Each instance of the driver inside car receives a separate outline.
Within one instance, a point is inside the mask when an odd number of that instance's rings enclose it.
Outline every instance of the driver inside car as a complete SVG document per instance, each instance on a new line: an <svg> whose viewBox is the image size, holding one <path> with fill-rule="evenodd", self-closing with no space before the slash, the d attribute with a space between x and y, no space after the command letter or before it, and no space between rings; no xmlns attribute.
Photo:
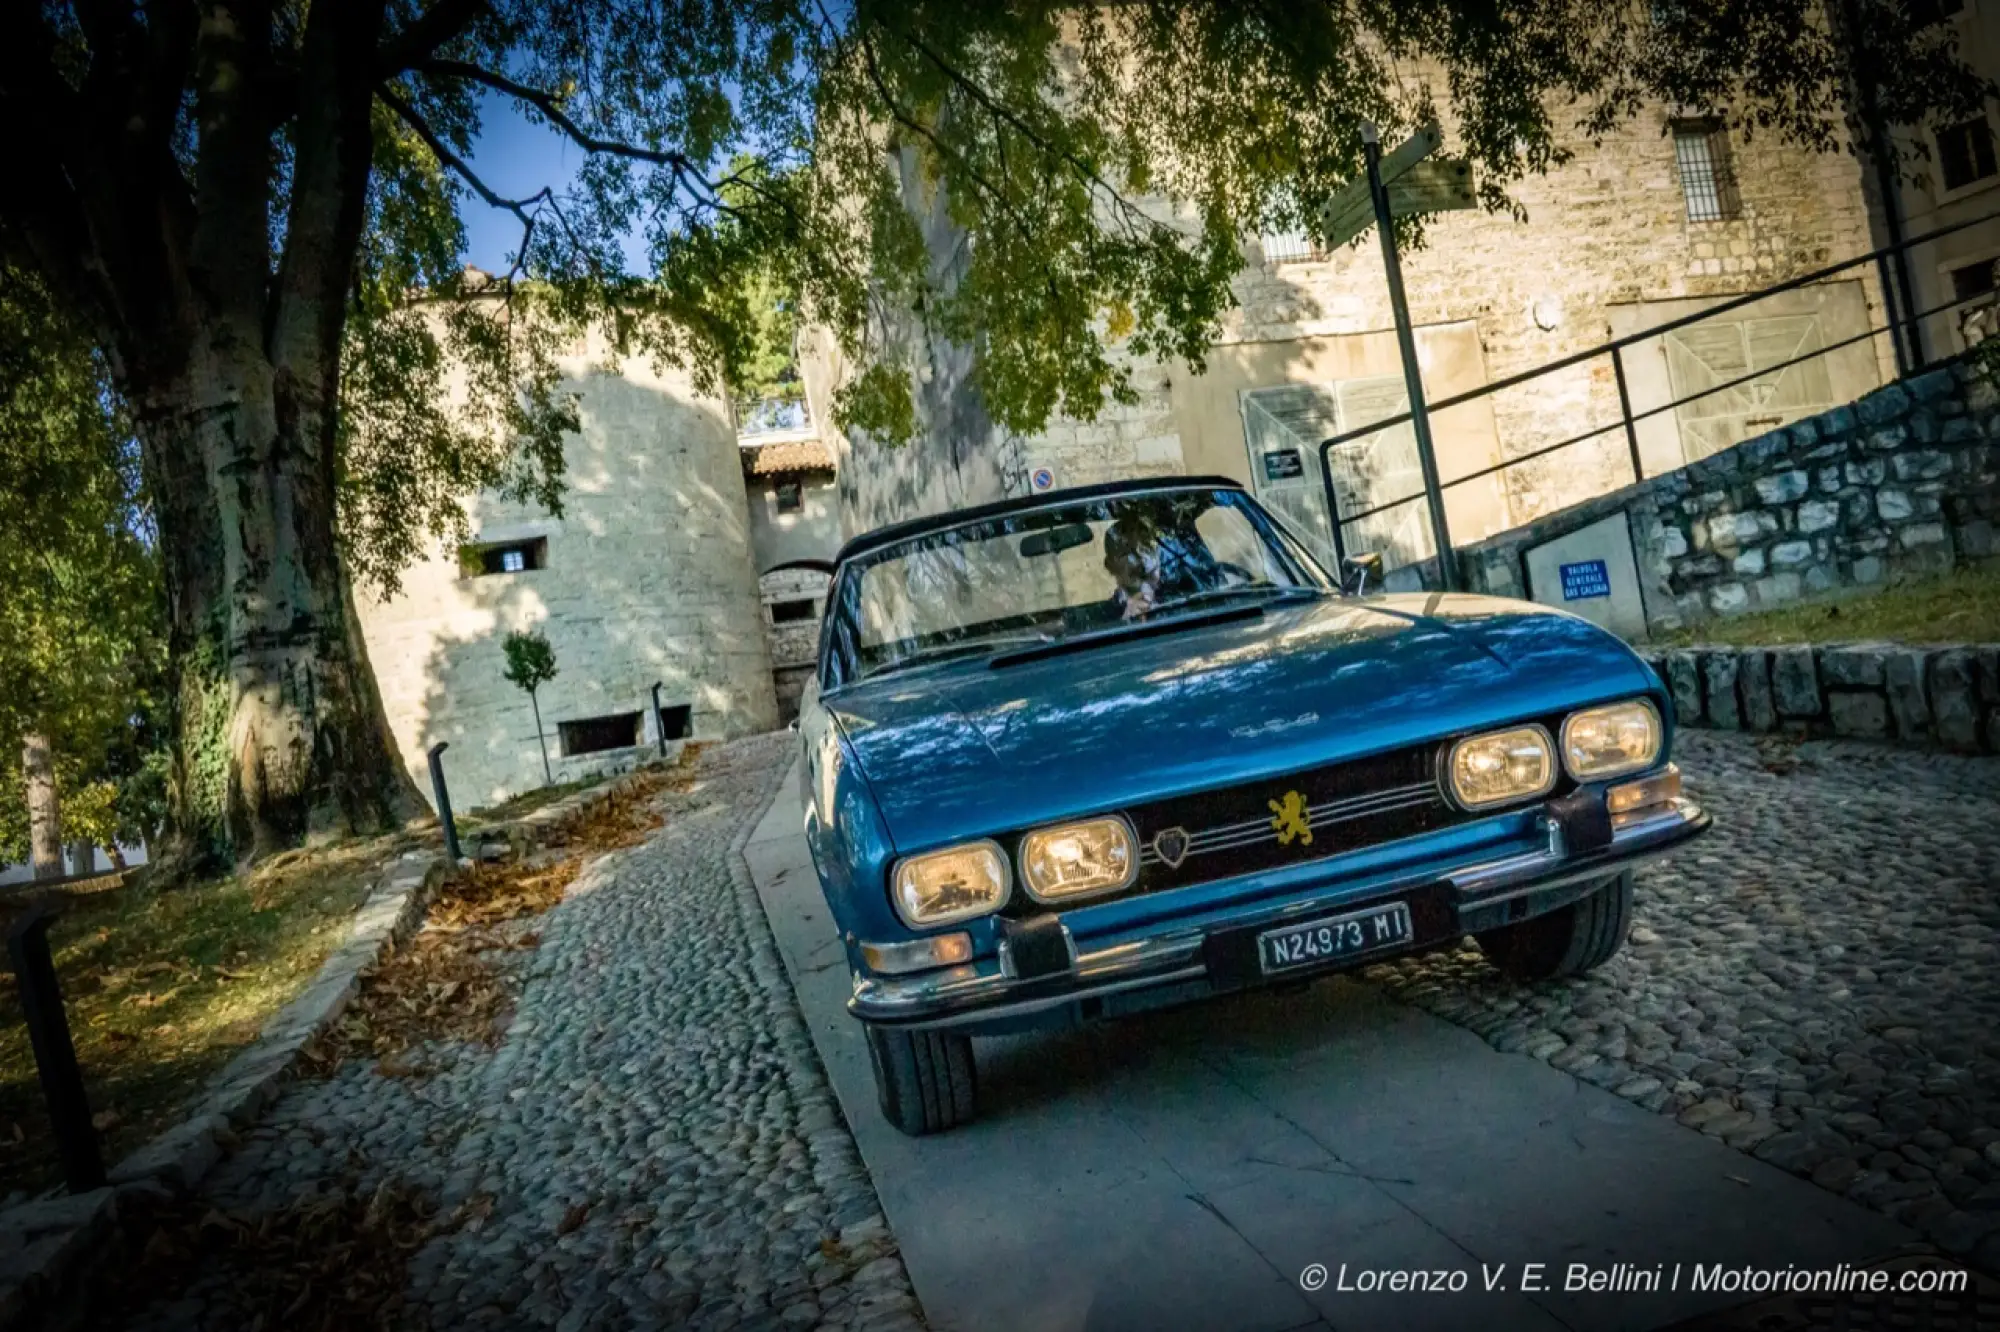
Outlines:
<svg viewBox="0 0 2000 1332"><path fill-rule="evenodd" d="M1223 573L1206 544L1188 522L1155 523L1148 514L1128 513L1116 520L1104 531L1104 565L1116 585L1110 601L1122 620L1135 620L1164 605L1221 585L1224 581Z"/></svg>

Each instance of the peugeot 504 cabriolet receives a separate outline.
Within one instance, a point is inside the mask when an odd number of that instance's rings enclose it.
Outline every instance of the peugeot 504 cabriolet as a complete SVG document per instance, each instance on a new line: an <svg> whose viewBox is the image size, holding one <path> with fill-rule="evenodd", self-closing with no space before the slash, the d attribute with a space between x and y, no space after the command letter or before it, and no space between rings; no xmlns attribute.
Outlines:
<svg viewBox="0 0 2000 1332"><path fill-rule="evenodd" d="M850 1010L864 1024L884 1116L908 1134L935 1132L968 1121L977 1109L972 1037L1090 1020L1328 973L1473 937L1496 968L1525 981L1574 975L1604 963L1623 944L1633 904L1632 866L1700 835L1710 819L1681 792L1669 697L1656 676L1618 639L1581 618L1534 604L1465 594L1356 595L1236 483L1206 478L1114 484L1045 494L885 527L848 542L832 565L816 674L801 703L807 839L854 978Z"/></svg>

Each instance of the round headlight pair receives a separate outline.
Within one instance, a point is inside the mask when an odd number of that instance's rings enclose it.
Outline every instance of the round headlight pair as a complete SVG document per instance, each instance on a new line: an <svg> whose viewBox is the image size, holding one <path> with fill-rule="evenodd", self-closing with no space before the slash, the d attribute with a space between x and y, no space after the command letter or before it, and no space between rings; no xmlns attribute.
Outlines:
<svg viewBox="0 0 2000 1332"><path fill-rule="evenodd" d="M1530 724L1468 737L1454 744L1445 766L1453 797L1466 809L1476 809L1535 798L1552 790L1558 773L1556 747L1544 726ZM1642 698L1577 711L1566 719L1562 728L1562 764L1577 781L1601 780L1644 769L1656 763L1661 748L1662 728L1659 713L1650 701Z"/></svg>
<svg viewBox="0 0 2000 1332"><path fill-rule="evenodd" d="M1038 903L1053 904L1128 887L1137 877L1138 853L1135 836L1124 818L1103 816L1031 831L1022 837L1019 848L1019 868L1024 890ZM892 901L905 924L925 928L959 922L997 911L1007 900L1010 883L1008 859L997 842L983 839L899 860L892 877Z"/></svg>

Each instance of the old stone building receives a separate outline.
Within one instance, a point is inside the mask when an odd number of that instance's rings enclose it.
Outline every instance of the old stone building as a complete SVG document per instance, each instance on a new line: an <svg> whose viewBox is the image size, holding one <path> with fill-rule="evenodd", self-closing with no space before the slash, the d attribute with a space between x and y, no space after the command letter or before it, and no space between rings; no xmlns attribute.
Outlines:
<svg viewBox="0 0 2000 1332"><path fill-rule="evenodd" d="M753 555L753 520L730 403L698 392L687 375L631 356L612 364L600 339L592 337L564 363L568 388L577 394L581 428L565 445L567 488L561 518L484 493L469 504L473 540L457 553L439 553L406 571L398 596L360 599L359 612L374 670L402 756L428 796L425 753L438 740L450 743L446 764L455 801L470 808L544 785L542 742L555 782L633 763L664 738L733 737L777 726L769 643ZM554 648L560 674L538 692L543 742L527 695L503 678L503 640L514 630L539 630Z"/></svg>
<svg viewBox="0 0 2000 1332"><path fill-rule="evenodd" d="M1996 153L1991 107L1971 120L1933 132L1908 128L1893 131L1911 172L1889 189L1876 191L1892 200L1896 218L1878 205L1878 242L1887 246L1899 235L1912 238L1949 230L1948 234L1911 247L1906 264L1917 313L1932 312L1922 320L1922 350L1927 361L1948 357L2000 329L1995 303L2000 291L1995 265L2000 256L2000 157ZM1949 27L1964 61L1982 77L2000 80L2000 0L1940 0L1930 5L1936 23Z"/></svg>
<svg viewBox="0 0 2000 1332"><path fill-rule="evenodd" d="M751 555L759 576L763 622L767 636L780 717L786 721L796 715L799 698L814 665L828 577L822 570L800 566L832 559L842 540L832 454L819 435L811 405L802 397L773 413L766 404L739 404L738 428L750 517Z"/></svg>
<svg viewBox="0 0 2000 1332"><path fill-rule="evenodd" d="M1439 400L1870 251L1873 243L1858 167L1851 159L1738 136L1655 106L1600 144L1577 142L1569 164L1512 188L1526 218L1468 210L1436 216L1404 266L1427 398ZM1058 421L1031 439L1003 438L987 419L968 383L965 348L933 348L919 395L920 439L891 450L860 436L838 438L843 523L849 532L901 517L1024 492L1038 474L1056 487L1153 474L1222 474L1244 480L1325 552L1327 527L1316 446L1320 440L1408 410L1377 241L1319 254L1303 236L1271 236L1248 248L1224 336L1199 376L1176 364L1134 364L1137 405L1109 407L1095 422ZM1867 266L1628 348L1623 364L1636 414L1747 375L1750 382L1643 419L1638 427L1641 468L1650 476L1869 391L1894 373L1880 294L1875 268ZM1455 542L1476 541L1634 479L1612 362L1605 357L1436 415L1440 470L1447 483L1602 426L1605 433L1561 452L1449 488L1447 506ZM1421 493L1412 438L1407 425L1368 436L1334 454L1343 513ZM1349 528L1348 547L1383 549L1392 566L1425 557L1432 547L1421 501ZM910 189L940 275L960 250L942 204ZM822 339L804 361L816 397L832 392L849 370Z"/></svg>

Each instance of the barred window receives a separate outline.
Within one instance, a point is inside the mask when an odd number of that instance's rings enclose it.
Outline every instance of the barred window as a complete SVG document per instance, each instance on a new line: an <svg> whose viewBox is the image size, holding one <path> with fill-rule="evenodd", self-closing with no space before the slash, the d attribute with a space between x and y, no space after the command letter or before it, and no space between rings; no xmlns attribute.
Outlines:
<svg viewBox="0 0 2000 1332"><path fill-rule="evenodd" d="M640 742L642 713L635 711L624 713L559 722L558 729L561 755L568 757L610 750L634 747Z"/></svg>
<svg viewBox="0 0 2000 1332"><path fill-rule="evenodd" d="M1940 168L1944 190L1955 190L1996 174L1995 150L1991 130L1986 120L1982 117L1942 130L1937 136Z"/></svg>
<svg viewBox="0 0 2000 1332"><path fill-rule="evenodd" d="M1264 263L1270 265L1291 262L1323 260L1329 253L1319 246L1305 230L1283 232L1262 234L1259 239Z"/></svg>
<svg viewBox="0 0 2000 1332"><path fill-rule="evenodd" d="M1741 210L1726 133L1720 124L1712 120L1676 121L1672 127L1677 166L1686 201L1688 220L1695 222L1724 220L1737 217Z"/></svg>

